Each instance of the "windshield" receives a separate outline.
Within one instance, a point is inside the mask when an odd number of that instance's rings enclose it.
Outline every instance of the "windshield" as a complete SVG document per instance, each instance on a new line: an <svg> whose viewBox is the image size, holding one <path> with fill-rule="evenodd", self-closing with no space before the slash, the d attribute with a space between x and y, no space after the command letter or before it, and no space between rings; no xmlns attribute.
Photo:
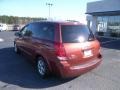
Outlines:
<svg viewBox="0 0 120 90"><path fill-rule="evenodd" d="M77 43L81 42L90 41L94 40L94 36L92 32L89 30L87 26L83 25L62 25L61 28L62 37L62 41L65 43Z"/></svg>

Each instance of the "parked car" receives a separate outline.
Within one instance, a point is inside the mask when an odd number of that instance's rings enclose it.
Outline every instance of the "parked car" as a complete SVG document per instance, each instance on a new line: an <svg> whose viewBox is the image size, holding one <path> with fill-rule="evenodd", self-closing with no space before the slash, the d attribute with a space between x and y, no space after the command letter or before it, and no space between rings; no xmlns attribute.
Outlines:
<svg viewBox="0 0 120 90"><path fill-rule="evenodd" d="M13 28L13 30L17 31L20 30L20 26L18 25L14 25Z"/></svg>
<svg viewBox="0 0 120 90"><path fill-rule="evenodd" d="M87 29L89 28L83 24L79 23L69 22L32 22L34 23L30 23L21 29L19 32L15 33L16 37L14 41L14 51L17 53L24 53L36 64L36 68L40 76L43 78L47 76L51 73L58 75L59 75L63 78L67 78L79 76L79 75L84 73L96 67L101 63L102 59L101 60L102 57L100 51L100 45L98 41L93 34L91 30Z"/></svg>
<svg viewBox="0 0 120 90"><path fill-rule="evenodd" d="M7 25L5 24L0 24L0 31L6 31L7 29Z"/></svg>

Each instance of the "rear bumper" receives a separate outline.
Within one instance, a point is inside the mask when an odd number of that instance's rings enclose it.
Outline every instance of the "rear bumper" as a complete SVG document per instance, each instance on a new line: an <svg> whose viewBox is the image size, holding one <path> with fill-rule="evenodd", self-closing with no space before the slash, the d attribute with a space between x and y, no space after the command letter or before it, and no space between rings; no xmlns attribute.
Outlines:
<svg viewBox="0 0 120 90"><path fill-rule="evenodd" d="M102 59L94 59L96 60L92 60L92 61L85 64L75 66L71 66L67 63L66 62L62 62L61 66L57 67L59 68L60 75L62 78L66 78L75 77L80 75L93 69L99 65L101 63Z"/></svg>

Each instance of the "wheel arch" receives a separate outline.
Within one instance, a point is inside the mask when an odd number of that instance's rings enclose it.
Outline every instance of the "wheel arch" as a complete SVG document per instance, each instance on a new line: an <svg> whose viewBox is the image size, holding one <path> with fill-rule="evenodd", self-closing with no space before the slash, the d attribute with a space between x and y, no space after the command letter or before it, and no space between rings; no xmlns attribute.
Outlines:
<svg viewBox="0 0 120 90"><path fill-rule="evenodd" d="M52 69L50 63L46 57L45 59L45 56L41 54L36 54L35 59L35 63L37 63L37 59L40 57L42 57L46 63L50 72L52 71Z"/></svg>

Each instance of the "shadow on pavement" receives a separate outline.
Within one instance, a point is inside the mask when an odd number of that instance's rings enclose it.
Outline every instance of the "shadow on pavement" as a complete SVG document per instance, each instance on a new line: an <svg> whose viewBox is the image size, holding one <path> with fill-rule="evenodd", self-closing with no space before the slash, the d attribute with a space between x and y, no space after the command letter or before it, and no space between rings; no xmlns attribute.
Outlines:
<svg viewBox="0 0 120 90"><path fill-rule="evenodd" d="M46 79L41 79L35 71L32 65L26 60L22 56L18 55L13 51L13 47L9 47L11 48L6 48L0 49L0 81L2 81L2 82L10 84L15 85L22 87L29 88L45 88L59 85L67 82L73 79L75 78L69 79L61 79L54 77L50 77Z"/></svg>
<svg viewBox="0 0 120 90"><path fill-rule="evenodd" d="M98 40L99 42L100 40L101 47L106 48L113 49L120 50L120 40L107 38L102 37L100 38L101 37L97 38Z"/></svg>

